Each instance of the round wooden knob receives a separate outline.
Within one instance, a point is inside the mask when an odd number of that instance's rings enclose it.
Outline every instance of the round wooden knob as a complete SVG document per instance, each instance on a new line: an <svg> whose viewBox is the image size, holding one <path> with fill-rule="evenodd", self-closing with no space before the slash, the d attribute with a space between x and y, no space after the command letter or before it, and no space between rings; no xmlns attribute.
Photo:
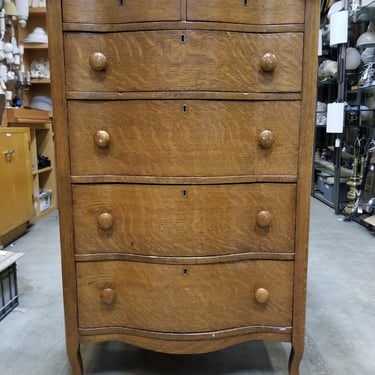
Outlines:
<svg viewBox="0 0 375 375"><path fill-rule="evenodd" d="M270 226L272 222L272 216L269 211L261 211L257 214L256 221L258 226L262 228L266 228Z"/></svg>
<svg viewBox="0 0 375 375"><path fill-rule="evenodd" d="M111 214L107 213L103 213L99 215L97 220L99 228L104 230L108 230L112 228L113 224L113 217Z"/></svg>
<svg viewBox="0 0 375 375"><path fill-rule="evenodd" d="M269 293L267 289L263 288L260 288L256 290L255 294L255 298L257 302L263 304L267 302L269 298Z"/></svg>
<svg viewBox="0 0 375 375"><path fill-rule="evenodd" d="M110 305L114 303L116 297L115 295L115 291L111 288L107 288L103 290L102 291L100 295L101 301L103 304Z"/></svg>
<svg viewBox="0 0 375 375"><path fill-rule="evenodd" d="M96 52L89 56L89 64L92 69L97 71L101 71L105 69L106 68L107 60L105 56L105 55L100 52Z"/></svg>
<svg viewBox="0 0 375 375"><path fill-rule="evenodd" d="M270 52L266 52L262 57L260 63L262 70L266 72L273 72L278 64L278 59L275 54L274 54Z"/></svg>
<svg viewBox="0 0 375 375"><path fill-rule="evenodd" d="M94 140L95 144L99 147L107 147L109 144L110 140L110 136L108 132L103 130L99 130L94 136Z"/></svg>
<svg viewBox="0 0 375 375"><path fill-rule="evenodd" d="M272 146L274 142L274 135L272 131L270 130L265 130L261 132L258 137L259 143L260 144L262 148L268 149L268 148L272 147Z"/></svg>

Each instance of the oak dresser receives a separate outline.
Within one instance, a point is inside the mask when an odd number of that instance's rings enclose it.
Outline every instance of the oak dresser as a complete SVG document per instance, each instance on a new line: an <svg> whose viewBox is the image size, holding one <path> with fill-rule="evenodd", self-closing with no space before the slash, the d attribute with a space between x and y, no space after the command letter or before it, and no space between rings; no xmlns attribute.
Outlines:
<svg viewBox="0 0 375 375"><path fill-rule="evenodd" d="M74 375L83 374L80 344L102 341L122 341L147 349L168 353L192 354L209 352L250 340L269 340L291 342L289 373L297 375L303 352L304 333L310 184L315 101L316 54L319 0L266 0L49 0L47 9L59 188L61 240L67 350Z"/></svg>

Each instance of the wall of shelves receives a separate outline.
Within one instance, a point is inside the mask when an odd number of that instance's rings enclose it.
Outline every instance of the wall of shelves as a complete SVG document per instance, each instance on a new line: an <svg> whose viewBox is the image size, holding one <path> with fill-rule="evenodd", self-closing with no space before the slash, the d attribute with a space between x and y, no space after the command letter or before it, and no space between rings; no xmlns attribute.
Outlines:
<svg viewBox="0 0 375 375"><path fill-rule="evenodd" d="M33 61L44 59L48 59L48 43L28 43L24 40L37 28L42 28L46 33L46 7L39 8L29 7L29 18L25 28L17 27L17 38L19 42L23 44L24 50L24 56L23 60L26 73L30 68ZM27 90L22 90L22 97L23 107L26 108L30 106L33 97L41 95L50 97L50 78L44 77L35 78L31 77L31 87Z"/></svg>
<svg viewBox="0 0 375 375"><path fill-rule="evenodd" d="M19 127L28 127L30 131L30 144L33 184L33 198L35 215L33 220L37 220L47 215L57 208L57 189L56 182L54 138L52 112L43 110L30 108L33 98L40 96L50 97L50 77L42 75L37 77L31 74L30 79L31 85L24 85L18 92L22 101L22 108L6 108L6 122L8 126ZM46 19L46 7L29 7L29 16L25 28L22 28L15 22L17 40L19 46L23 47L23 53L24 79L33 66L33 62L44 60L47 64L49 73L48 50L48 42L29 42L28 40L33 31L40 28L47 32Z"/></svg>
<svg viewBox="0 0 375 375"><path fill-rule="evenodd" d="M375 74L368 80L369 68L375 67L375 33L374 44L370 46L358 45L358 39L367 29L370 22L375 20L375 0L363 7L358 6L353 2L341 2L344 10L348 11L348 39L346 43L330 46L329 41L329 33L324 33L322 54L319 58L319 82L317 90L318 109L316 119L315 146L315 158L313 174L313 195L334 208L336 213L344 213L348 219L354 219L373 229L367 220L375 210L375 198L373 208L371 199L375 197L375 161L371 153L374 144L375 130ZM324 106L333 102L344 103L344 120L342 132L338 133L328 133L326 125L327 114ZM323 31L328 29L329 20L323 11L321 21ZM373 48L374 53L370 55L362 53L369 47ZM336 62L336 70L331 63ZM329 68L324 70L325 62Z"/></svg>

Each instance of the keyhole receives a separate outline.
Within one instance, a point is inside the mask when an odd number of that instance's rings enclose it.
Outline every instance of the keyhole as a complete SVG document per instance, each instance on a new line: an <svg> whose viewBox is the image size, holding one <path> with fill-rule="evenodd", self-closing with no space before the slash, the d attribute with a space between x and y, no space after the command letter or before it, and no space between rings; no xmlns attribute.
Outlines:
<svg viewBox="0 0 375 375"><path fill-rule="evenodd" d="M188 111L188 106L185 104L183 104L182 107L182 111L183 113L187 113Z"/></svg>
<svg viewBox="0 0 375 375"><path fill-rule="evenodd" d="M181 34L180 37L180 43L183 44L184 44L186 40L185 35L186 34Z"/></svg>
<svg viewBox="0 0 375 375"><path fill-rule="evenodd" d="M249 4L249 0L244 0L244 6L248 6Z"/></svg>
<svg viewBox="0 0 375 375"><path fill-rule="evenodd" d="M183 270L183 274L184 276L188 276L189 275L189 271L188 268L184 268Z"/></svg>
<svg viewBox="0 0 375 375"><path fill-rule="evenodd" d="M184 198L187 198L188 194L187 190L185 188L183 191L182 189L182 194Z"/></svg>

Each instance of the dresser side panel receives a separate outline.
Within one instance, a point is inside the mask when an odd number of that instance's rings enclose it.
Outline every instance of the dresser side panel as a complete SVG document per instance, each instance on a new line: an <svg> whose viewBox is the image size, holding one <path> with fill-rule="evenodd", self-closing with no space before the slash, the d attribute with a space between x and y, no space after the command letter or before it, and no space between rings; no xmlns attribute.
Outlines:
<svg viewBox="0 0 375 375"><path fill-rule="evenodd" d="M53 110L56 154L57 182L59 205L59 213L60 235L63 290L65 318L66 342L68 356L74 373L81 373L83 365L79 352L76 277L74 255L73 226L72 215L73 217L70 177L69 143L68 136L68 123L66 109L65 93L66 75L67 74L64 62L64 51L61 1L48 0L47 3L47 21L49 40L49 48L51 75L51 93L53 101Z"/></svg>

